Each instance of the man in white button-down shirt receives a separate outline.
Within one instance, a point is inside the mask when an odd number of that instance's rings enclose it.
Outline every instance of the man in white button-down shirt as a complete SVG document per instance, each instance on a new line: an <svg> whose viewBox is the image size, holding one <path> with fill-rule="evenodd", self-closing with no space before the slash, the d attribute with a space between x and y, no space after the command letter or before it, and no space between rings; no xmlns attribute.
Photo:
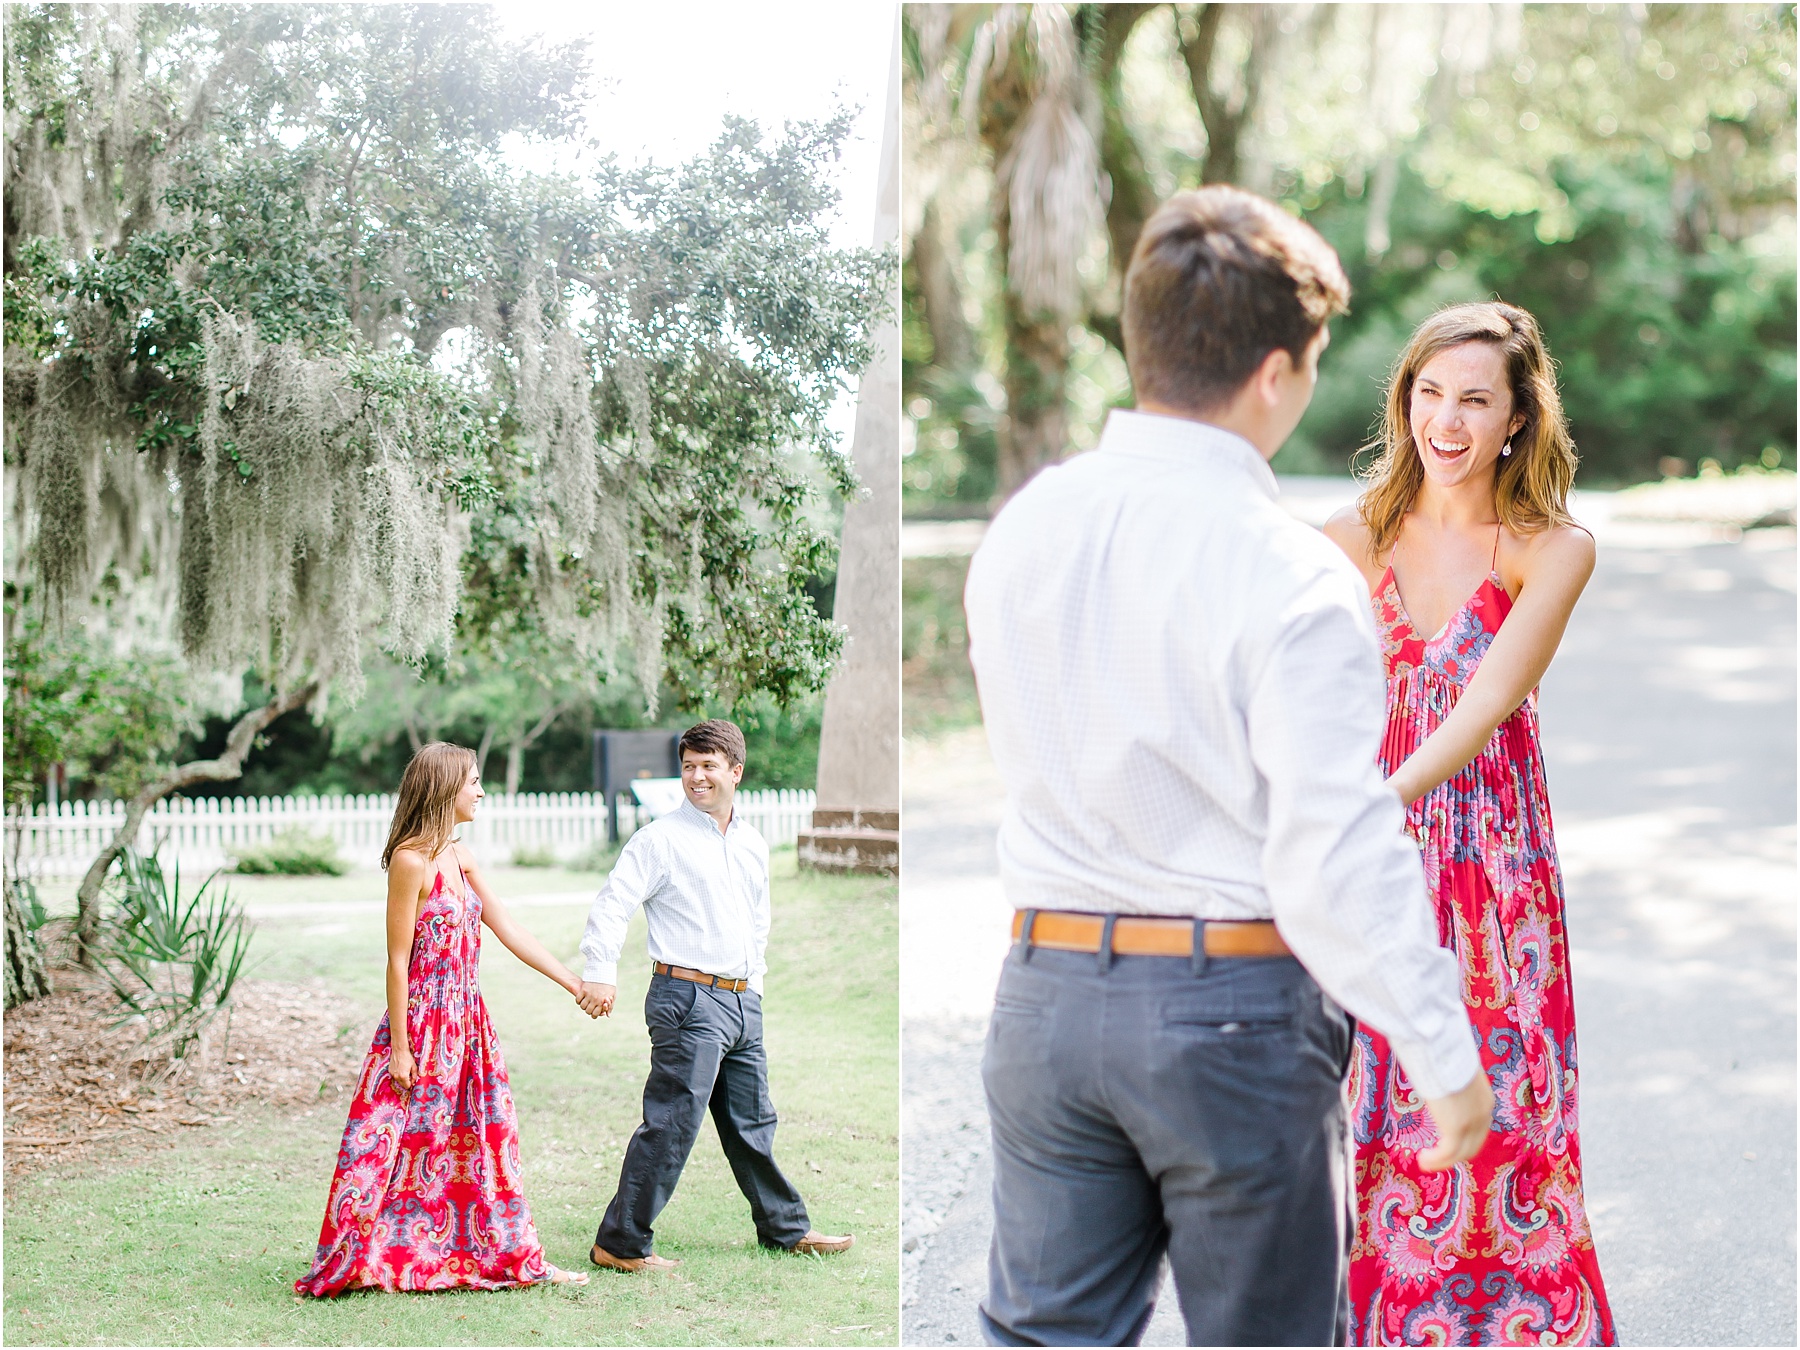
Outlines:
<svg viewBox="0 0 1800 1350"><path fill-rule="evenodd" d="M983 1328L994 1344L1125 1344L1142 1336L1166 1251L1193 1344L1328 1344L1343 1333L1347 1194L1341 1080L1352 1042L1345 1009L1385 1033L1440 1130L1420 1164L1437 1170L1473 1156L1485 1137L1493 1100L1470 1037L1455 959L1441 948L1399 802L1375 768L1385 718L1379 654L1366 594L1341 552L1280 508L1268 462L1308 406L1330 317L1344 309L1349 290L1336 256L1311 228L1254 195L1218 186L1174 198L1145 225L1127 275L1124 332L1138 411L1112 413L1097 450L1043 471L999 512L971 566L966 595L971 652L990 744L1008 795L999 841L1002 882L1019 911L983 1058L995 1152L995 1226Z"/></svg>
<svg viewBox="0 0 1800 1350"><path fill-rule="evenodd" d="M652 1225L674 1191L708 1107L763 1246L804 1253L842 1252L853 1239L812 1232L802 1198L774 1161L772 1148L777 1119L769 1094L762 1036L762 979L771 918L768 849L760 834L733 811L733 799L744 769L745 741L737 725L717 718L689 728L678 741L685 801L680 809L633 833L594 902L581 946L586 963L581 1007L593 1014L609 1013L616 996L617 966L631 916L640 904L645 907L653 972L644 1010L653 1048L641 1122L627 1146L618 1187L598 1229L590 1260L604 1268L632 1272L678 1264L654 1253Z"/></svg>

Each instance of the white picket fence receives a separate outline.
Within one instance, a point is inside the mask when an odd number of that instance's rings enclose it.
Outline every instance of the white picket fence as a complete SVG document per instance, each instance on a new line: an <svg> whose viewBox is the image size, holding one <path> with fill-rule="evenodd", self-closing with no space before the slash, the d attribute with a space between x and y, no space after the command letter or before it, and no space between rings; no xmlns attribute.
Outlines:
<svg viewBox="0 0 1800 1350"><path fill-rule="evenodd" d="M200 798L160 801L145 817L136 844L145 851L159 846L163 863L179 862L184 870L204 872L230 864L233 852L268 842L291 827L332 837L345 861L356 867L376 868L390 826L395 797L382 794L326 797ZM606 834L606 804L599 793L488 794L464 836L482 859L497 864L509 861L517 849L548 850L564 861L584 852ZM124 803L110 800L62 802L54 811L41 804L23 823L19 870L25 875L41 878L81 877L100 849L124 823ZM793 844L810 822L816 795L807 789L739 792L735 808L774 846ZM652 817L625 797L619 804L619 827L622 838Z"/></svg>

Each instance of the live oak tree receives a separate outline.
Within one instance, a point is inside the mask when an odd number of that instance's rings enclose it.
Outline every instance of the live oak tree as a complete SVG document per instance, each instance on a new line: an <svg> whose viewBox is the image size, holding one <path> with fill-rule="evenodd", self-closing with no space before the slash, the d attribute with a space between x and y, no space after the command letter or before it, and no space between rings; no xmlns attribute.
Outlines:
<svg viewBox="0 0 1800 1350"><path fill-rule="evenodd" d="M101 879L150 806L166 793L238 774L258 732L287 710L355 697L372 648L411 664L452 646L538 644L605 670L631 666L645 691L666 682L695 704L765 689L784 701L824 684L842 640L806 597L805 580L833 564L833 543L806 513L820 476L846 494L855 482L824 421L831 402L864 364L891 257L830 246L828 168L849 125L845 115L771 137L731 120L711 150L681 168L626 168L609 159L583 175L531 176L507 164L504 139L573 140L579 133L582 49L504 42L485 7L433 5L17 6L6 28L5 288L9 575L52 629L82 611L100 582L165 589L170 622L191 669L254 672L271 697L239 718L219 759L159 767L128 799L126 823L81 883L81 934L92 941Z"/></svg>

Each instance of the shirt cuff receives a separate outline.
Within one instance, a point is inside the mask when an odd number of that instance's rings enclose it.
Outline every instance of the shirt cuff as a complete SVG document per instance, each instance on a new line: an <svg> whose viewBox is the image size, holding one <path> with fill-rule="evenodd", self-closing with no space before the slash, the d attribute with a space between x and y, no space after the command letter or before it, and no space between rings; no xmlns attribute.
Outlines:
<svg viewBox="0 0 1800 1350"><path fill-rule="evenodd" d="M586 964L583 978L584 982L617 985L617 961L609 962L589 959Z"/></svg>
<svg viewBox="0 0 1800 1350"><path fill-rule="evenodd" d="M763 977L761 973L752 975L748 979L748 983L749 989L760 997L763 991Z"/></svg>
<svg viewBox="0 0 1800 1350"><path fill-rule="evenodd" d="M1441 1033L1429 1041L1396 1041L1390 1035L1389 1042L1418 1095L1427 1100L1449 1096L1470 1084L1482 1068L1472 1029L1464 1015L1450 1022Z"/></svg>

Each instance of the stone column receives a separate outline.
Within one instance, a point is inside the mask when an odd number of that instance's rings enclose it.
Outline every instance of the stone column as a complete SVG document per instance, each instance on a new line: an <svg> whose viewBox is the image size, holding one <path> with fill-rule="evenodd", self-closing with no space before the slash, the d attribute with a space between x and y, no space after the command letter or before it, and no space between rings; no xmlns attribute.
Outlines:
<svg viewBox="0 0 1800 1350"><path fill-rule="evenodd" d="M899 285L896 277L889 316L874 333L876 353L859 384L852 457L867 495L846 505L833 617L849 631L845 657L826 692L818 771L817 804L810 829L799 835L800 866L831 871L896 872L898 867L900 687L899 592L899 416L900 382ZM899 49L897 28L888 90L874 233L875 247L898 246L899 175L898 166Z"/></svg>

